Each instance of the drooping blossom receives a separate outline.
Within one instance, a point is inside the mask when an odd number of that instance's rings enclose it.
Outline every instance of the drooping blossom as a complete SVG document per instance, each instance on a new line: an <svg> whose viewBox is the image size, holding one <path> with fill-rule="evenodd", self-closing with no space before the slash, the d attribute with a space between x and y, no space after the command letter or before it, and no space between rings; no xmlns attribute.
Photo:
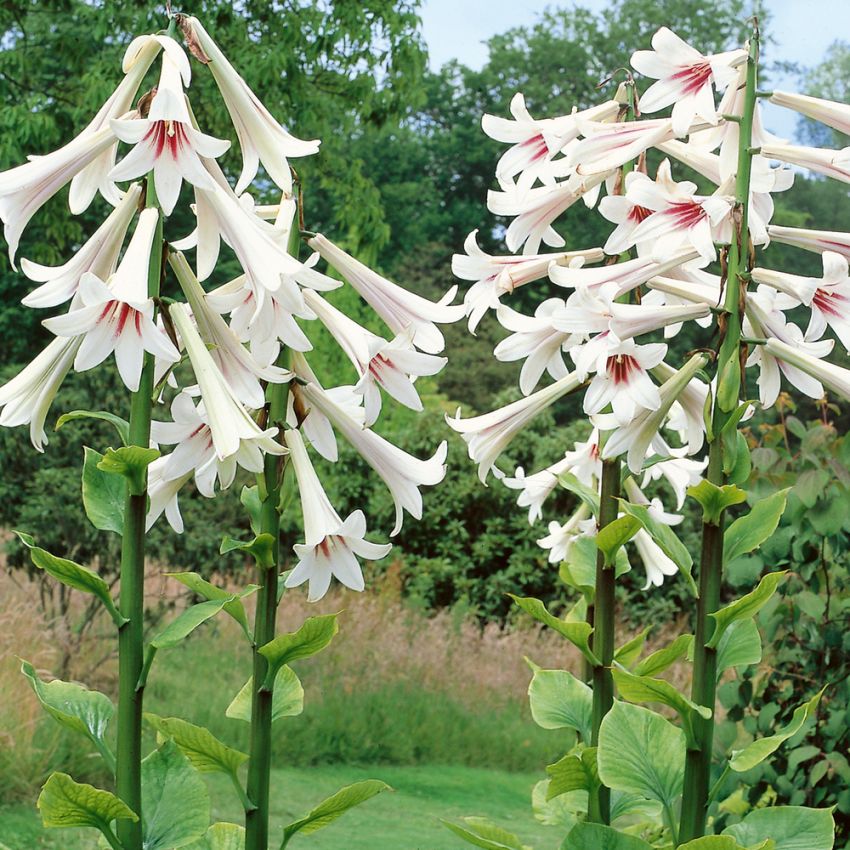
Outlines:
<svg viewBox="0 0 850 850"><path fill-rule="evenodd" d="M662 587L665 577L675 576L679 571L677 566L662 550L645 529L639 528L631 540L634 545L644 566L647 579L646 584L640 589L647 590L651 587Z"/></svg>
<svg viewBox="0 0 850 850"><path fill-rule="evenodd" d="M765 157L807 169L846 183L850 183L850 146L840 150L778 144L761 146L761 154Z"/></svg>
<svg viewBox="0 0 850 850"><path fill-rule="evenodd" d="M697 460L687 457L673 457L656 462L646 468L641 485L644 489L649 483L665 479L676 495L676 509L681 510L685 500L688 488L697 484L701 478L702 474L708 463L708 459Z"/></svg>
<svg viewBox="0 0 850 850"><path fill-rule="evenodd" d="M850 105L801 94L775 90L770 94L769 102L790 109L800 114L824 124L845 134L850 134Z"/></svg>
<svg viewBox="0 0 850 850"><path fill-rule="evenodd" d="M191 69L187 57L177 42L166 36L160 36L159 41L163 48L160 79L147 116L128 119L111 119L110 125L116 137L135 146L109 173L110 179L118 181L136 178L152 171L158 201L164 213L170 216L177 201L183 179L200 188L209 188L213 185L209 174L201 162L200 157L217 158L229 148L230 143L202 133L193 126L183 89L191 81Z"/></svg>
<svg viewBox="0 0 850 850"><path fill-rule="evenodd" d="M437 325L458 321L465 316L465 306L451 304L458 287L452 287L440 301L435 303L407 290L376 273L345 252L321 234L317 234L308 240L308 245L315 250L334 268L339 272L383 320L393 333L398 334L410 327L413 327L413 344L422 351L431 354L438 354L445 348L445 341Z"/></svg>
<svg viewBox="0 0 850 850"><path fill-rule="evenodd" d="M451 428L459 433L467 444L469 458L478 463L478 475L483 484L499 456L516 436L530 421L556 401L579 387L581 383L575 372L570 374L528 396L489 413L469 418L461 418L459 410L454 418L446 416L446 421Z"/></svg>
<svg viewBox="0 0 850 850"><path fill-rule="evenodd" d="M273 426L263 430L246 411L221 373L191 320L187 307L183 304L174 304L169 309L170 315L182 339L196 379L204 406L205 418L210 430L214 450L219 462L235 456L238 464L243 466L253 462L260 452L278 455L287 451L274 438L279 429Z"/></svg>
<svg viewBox="0 0 850 850"><path fill-rule="evenodd" d="M147 494L149 503L146 518L146 531L150 530L158 518L164 513L169 524L175 533L182 534L184 530L184 525L178 502L179 492L183 485L191 479L192 474L188 473L182 478L168 479L163 476L164 469L169 463L169 456L161 456L153 461L148 467Z"/></svg>
<svg viewBox="0 0 850 850"><path fill-rule="evenodd" d="M815 252L833 251L839 253L846 258L850 259L850 233L838 231L827 231L771 225L767 229L771 240L796 247Z"/></svg>
<svg viewBox="0 0 850 850"><path fill-rule="evenodd" d="M394 536L402 529L403 509L417 519L422 517L422 497L418 487L439 483L445 476L445 460L447 453L447 442L442 442L433 456L426 460L421 460L403 451L360 423L332 399L330 395L315 384L309 383L303 389L304 395L309 403L316 406L381 478L389 489L395 505L395 525L389 536Z"/></svg>
<svg viewBox="0 0 850 850"><path fill-rule="evenodd" d="M138 390L146 352L170 362L178 362L180 354L166 334L154 322L154 304L148 293L148 280L152 246L160 214L154 209L146 209L140 215L135 232L115 273L105 282L89 271L81 278L78 296L67 314L44 320L45 327L60 337L84 337L74 360L75 371L86 371L101 363L114 352L118 370L125 385L133 392Z"/></svg>
<svg viewBox="0 0 850 850"><path fill-rule="evenodd" d="M44 426L49 409L62 382L71 369L82 341L81 337L54 339L40 354L17 375L0 387L0 425L8 428L29 423L31 441L36 450L41 452L48 441Z"/></svg>
<svg viewBox="0 0 850 850"><path fill-rule="evenodd" d="M78 291L81 278L88 272L106 281L114 271L130 223L136 213L141 193L141 186L133 183L125 192L124 197L103 223L65 264L54 267L41 265L25 258L21 258L21 269L28 278L42 284L23 298L22 303L26 306L36 308L53 307L70 300Z"/></svg>
<svg viewBox="0 0 850 850"><path fill-rule="evenodd" d="M600 200L598 209L602 216L617 226L609 236L604 246L604 252L611 256L619 255L635 244L632 234L638 225L654 212L637 204L628 195L629 188L635 181L651 179L644 172L631 171L625 177L624 184L625 194L608 194ZM637 243L638 256L646 253L642 244Z"/></svg>
<svg viewBox="0 0 850 850"><path fill-rule="evenodd" d="M678 137L687 133L696 117L713 125L719 120L715 103L714 88L724 89L737 78L736 67L747 61L747 51L740 49L709 55L703 55L666 27L661 27L652 38L652 50L636 51L631 58L632 67L641 74L656 80L640 97L641 112L652 113L672 105L673 130Z"/></svg>
<svg viewBox="0 0 850 850"><path fill-rule="evenodd" d="M317 140L303 141L289 134L269 112L230 63L197 19L183 17L208 60L207 65L213 75L237 133L242 153L242 170L234 190L239 194L254 180L260 161L266 172L282 191L290 194L292 187L292 178L287 158L305 156L317 153L321 142Z"/></svg>
<svg viewBox="0 0 850 850"><path fill-rule="evenodd" d="M308 601L315 602L322 598L329 588L332 576L352 590L362 591L365 585L357 556L372 560L378 560L386 556L392 548L391 544L376 544L365 540L366 520L362 510L355 510L343 521L330 502L313 467L300 433L296 430L286 430L284 440L289 450L289 459L295 472L301 501L304 526L305 542L293 546L299 561L285 580L286 587L296 587L308 581Z"/></svg>
<svg viewBox="0 0 850 850"><path fill-rule="evenodd" d="M778 339L772 338L767 340L764 347L769 355L777 359L786 366L802 372L827 389L838 394L846 399L850 399L850 370L825 361L793 344L789 344Z"/></svg>
<svg viewBox="0 0 850 850"><path fill-rule="evenodd" d="M568 558L571 545L580 536L594 536L597 531L597 523L595 518L589 515L591 510L583 503L570 518L567 522L561 524L555 521L550 522L548 526L549 534L536 541L539 547L549 550L548 563L559 564Z"/></svg>
<svg viewBox="0 0 850 850"><path fill-rule="evenodd" d="M597 122L583 122L582 127L583 138L576 142L567 153L567 160L573 167L577 176L606 176L630 161L634 160L650 148L676 136L670 119L647 119L645 120L609 123Z"/></svg>

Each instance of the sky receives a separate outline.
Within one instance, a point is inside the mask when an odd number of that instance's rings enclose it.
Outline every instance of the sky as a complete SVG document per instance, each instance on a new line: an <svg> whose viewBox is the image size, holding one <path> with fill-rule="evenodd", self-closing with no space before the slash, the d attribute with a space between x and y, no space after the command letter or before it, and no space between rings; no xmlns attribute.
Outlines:
<svg viewBox="0 0 850 850"><path fill-rule="evenodd" d="M487 60L486 38L514 27L533 23L546 7L568 7L574 4L569 0L431 0L424 0L421 11L424 35L429 48L432 67L437 68L450 59L457 59L474 68L480 68ZM850 41L850 0L770 0L769 6L772 11L771 33L776 43L764 47L763 56L766 62L792 62L804 67L818 64L830 44L836 40ZM770 130L786 138L793 137L797 117L789 111L767 104L765 110L765 123ZM794 78L773 75L773 87L800 90ZM577 0L578 5L595 10L603 9L607 4L606 0ZM635 49L646 48L650 45L636 45Z"/></svg>

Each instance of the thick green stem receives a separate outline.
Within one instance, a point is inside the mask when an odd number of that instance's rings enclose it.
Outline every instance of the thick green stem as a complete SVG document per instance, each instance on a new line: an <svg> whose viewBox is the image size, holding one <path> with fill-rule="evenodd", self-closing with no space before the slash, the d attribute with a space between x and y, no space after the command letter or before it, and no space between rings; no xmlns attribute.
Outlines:
<svg viewBox="0 0 850 850"><path fill-rule="evenodd" d="M608 565L601 549L597 554L596 583L594 610L593 651L601 663L593 668L592 681L593 693L592 716L592 746L597 746L602 721L613 705L614 695L614 686L611 669L614 655L615 595L615 569L613 564ZM620 494L620 460L603 461L602 468L598 525L600 530L618 518L618 500ZM607 824L610 820L610 789L601 784L589 801L589 820Z"/></svg>
<svg viewBox="0 0 850 850"><path fill-rule="evenodd" d="M121 557L119 611L125 621L119 630L119 684L117 734L116 789L118 796L141 818L136 823L124 818L116 822L117 837L125 850L142 850L141 786L143 686L140 679L144 664L144 589L145 533L147 506L147 489L138 494L131 493L129 483L125 504ZM154 357L146 352L138 390L132 394L129 427L129 444L147 448L150 440L154 370ZM147 292L152 299L159 296L163 250L162 219L161 214L152 243ZM145 205L151 209L158 206L153 181L149 178Z"/></svg>
<svg viewBox="0 0 850 850"><path fill-rule="evenodd" d="M245 850L267 850L269 829L269 798L271 759L271 736L273 691L264 687L267 671L267 661L257 650L275 637L278 589L280 519L281 466L280 457L268 454L265 458L261 486L262 502L260 522L260 532L274 537L272 556L269 563L257 565L257 582L260 586L257 596L257 604L254 628L253 653L252 707L247 786L247 803L245 810L246 836ZM269 424L276 424L284 421L287 401L287 384L271 384L268 390Z"/></svg>
<svg viewBox="0 0 850 850"><path fill-rule="evenodd" d="M718 487L724 484L723 430L740 401L742 377L741 360L741 331L744 285L750 265L750 247L748 227L748 213L752 156L752 130L756 98L756 84L758 57L758 35L755 31L749 45L744 107L739 126L739 149L735 204L733 218L735 230L729 250L721 343L717 361L717 396L714 403L707 480ZM717 663L716 651L706 646L712 635L714 623L710 616L719 609L723 576L724 512L716 523L704 523L695 637L692 697L694 702L715 712L716 705ZM704 835L709 803L715 719L705 720L697 716L694 721L695 745L687 751L679 841L685 843Z"/></svg>

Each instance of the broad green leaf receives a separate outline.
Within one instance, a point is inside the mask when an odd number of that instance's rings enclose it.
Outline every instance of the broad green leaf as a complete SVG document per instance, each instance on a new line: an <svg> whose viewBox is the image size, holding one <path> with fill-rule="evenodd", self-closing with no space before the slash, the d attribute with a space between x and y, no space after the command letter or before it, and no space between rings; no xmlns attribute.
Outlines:
<svg viewBox="0 0 850 850"><path fill-rule="evenodd" d="M285 826L281 850L286 847L293 836L299 832L306 835L313 833L335 821L350 809L370 799L383 791L391 790L390 786L380 780L365 780L342 788L334 794L323 801L302 818Z"/></svg>
<svg viewBox="0 0 850 850"><path fill-rule="evenodd" d="M580 822L575 825L568 835L563 845L566 850L652 850L652 846L641 838L623 833L609 826L586 822Z"/></svg>
<svg viewBox="0 0 850 850"><path fill-rule="evenodd" d="M632 703L659 703L669 706L678 712L682 720L684 730L690 743L695 744L693 725L694 717L696 713L708 720L712 713L710 709L696 704L681 693L670 683L662 679L635 675L626 671L614 669L612 675L618 692L621 698Z"/></svg>
<svg viewBox="0 0 850 850"><path fill-rule="evenodd" d="M756 502L749 513L735 520L726 530L724 537L724 559L726 563L742 555L748 554L758 548L775 532L785 508L788 490L784 489Z"/></svg>
<svg viewBox="0 0 850 850"><path fill-rule="evenodd" d="M645 644L646 638L651 630L651 626L641 631L632 639L617 649L614 654L614 661L619 664L627 668L632 667L638 660Z"/></svg>
<svg viewBox="0 0 850 850"><path fill-rule="evenodd" d="M534 598L522 598L512 594L508 594L521 609L532 616L536 620L553 629L577 647L592 665L596 665L600 663L590 647L589 640L593 630L587 622L567 621L563 620L551 614L546 608L543 602Z"/></svg>
<svg viewBox="0 0 850 850"><path fill-rule="evenodd" d="M237 824L225 822L219 822L210 826L202 838L185 846L185 850L245 850L245 828Z"/></svg>
<svg viewBox="0 0 850 850"><path fill-rule="evenodd" d="M729 454L724 456L724 470L727 474L728 483L739 486L744 485L748 482L752 471L752 461L750 448L746 438L742 432L738 431L733 438L733 447Z"/></svg>
<svg viewBox="0 0 850 850"><path fill-rule="evenodd" d="M607 566L614 564L617 553L634 535L640 527L638 520L631 516L625 515L618 518L601 529L596 536L596 546L603 554Z"/></svg>
<svg viewBox="0 0 850 850"><path fill-rule="evenodd" d="M692 557L671 527L654 519L645 505L634 504L620 499L620 508L628 515L637 520L663 552L676 564L680 573L688 582L692 591L696 596L696 587L691 572L693 564Z"/></svg>
<svg viewBox="0 0 850 850"><path fill-rule="evenodd" d="M297 631L277 636L258 650L268 661L268 671L265 686L270 688L279 668L296 660L314 655L329 645L338 630L337 614L309 617Z"/></svg>
<svg viewBox="0 0 850 850"><path fill-rule="evenodd" d="M231 596L209 600L189 607L182 612L173 620L156 636L152 639L150 645L157 650L172 647L181 641L199 626L222 610L228 601L232 601L237 597Z"/></svg>
<svg viewBox="0 0 850 850"><path fill-rule="evenodd" d="M272 722L280 718L299 715L303 711L304 693L300 680L291 668L285 665L278 670L274 683L272 706ZM251 709L253 678L252 676L241 689L226 710L226 716L232 719L242 720L251 723Z"/></svg>
<svg viewBox="0 0 850 850"><path fill-rule="evenodd" d="M562 473L558 479L561 486L577 496L583 503L589 507L594 517L599 515L599 496L597 491L579 481L576 476L570 473Z"/></svg>
<svg viewBox="0 0 850 850"><path fill-rule="evenodd" d="M86 515L97 530L109 531L122 535L126 495L126 484L119 478L102 471L97 467L104 456L89 447L85 447L82 477L82 498Z"/></svg>
<svg viewBox="0 0 850 850"><path fill-rule="evenodd" d="M585 765L578 754L568 754L556 762L547 766L546 771L550 778L550 782L547 791L547 799L551 799L562 794L579 790L589 791L591 786L591 778Z"/></svg>
<svg viewBox="0 0 850 850"><path fill-rule="evenodd" d="M142 810L144 814L144 828L143 837L145 850L176 850L202 838L208 829L210 817L210 803L206 783L174 742L169 740L142 761Z"/></svg>
<svg viewBox="0 0 850 850"><path fill-rule="evenodd" d="M734 505L743 503L746 499L746 493L735 485L724 485L720 487L703 478L698 484L688 488L687 494L696 500L703 507L703 523L717 525L721 514L725 509Z"/></svg>
<svg viewBox="0 0 850 850"><path fill-rule="evenodd" d="M581 536L572 542L565 561L560 565L559 574L562 580L569 586L579 591L590 600L594 599L596 578L596 567L598 551L595 540L591 537ZM621 548L617 553L615 565L615 572L616 578L629 572L631 568L625 549Z"/></svg>
<svg viewBox="0 0 850 850"><path fill-rule="evenodd" d="M604 784L613 789L639 794L671 808L682 790L686 745L685 735L680 729L658 714L647 709L617 700L603 720L600 728L597 758L600 778Z"/></svg>
<svg viewBox="0 0 850 850"><path fill-rule="evenodd" d="M532 791L532 810L535 820L544 825L560 827L563 831L571 829L577 821L577 813L584 813L587 809L587 792L577 791L552 797L549 796L550 780L541 780L534 784Z"/></svg>
<svg viewBox="0 0 850 850"><path fill-rule="evenodd" d="M527 845L523 845L518 837L483 818L471 817L465 817L463 825L458 824L442 819L442 823L454 833L469 843L486 850L532 850Z"/></svg>
<svg viewBox="0 0 850 850"><path fill-rule="evenodd" d="M95 788L90 785L76 782L65 773L53 773L43 787L37 802L44 826L57 828L76 827L92 827L98 829L105 835L112 835L110 823L117 819L127 819L138 822L138 816L121 800L112 793Z"/></svg>
<svg viewBox="0 0 850 850"><path fill-rule="evenodd" d="M743 846L748 848L770 839L774 842L774 850L832 850L835 838L835 826L831 810L789 806L756 809L745 817L742 822L723 829L723 835L728 835L734 838Z"/></svg>
<svg viewBox="0 0 850 850"><path fill-rule="evenodd" d="M245 542L227 536L223 538L220 550L221 555L234 551L242 551L250 555L260 568L269 569L275 566L274 549L274 537L270 534L264 533L256 536L253 540Z"/></svg>
<svg viewBox="0 0 850 850"><path fill-rule="evenodd" d="M737 620L728 627L720 640L717 649L717 670L718 676L729 668L734 667L756 664L760 662L762 657L762 648L761 637L755 620L751 619Z"/></svg>
<svg viewBox="0 0 850 850"><path fill-rule="evenodd" d="M129 423L124 419L112 413L105 411L75 410L66 413L60 416L56 423L55 428L57 431L67 423L73 421L84 419L95 419L104 421L114 426L124 446L128 445L130 440L129 435Z"/></svg>
<svg viewBox="0 0 850 850"><path fill-rule="evenodd" d="M633 672L640 676L655 676L667 669L682 658L686 657L691 653L694 639L689 633L678 636L671 644L652 653L638 663Z"/></svg>
<svg viewBox="0 0 850 850"><path fill-rule="evenodd" d="M256 585L249 585L235 596L224 589L210 583L194 572L182 572L180 573L166 573L166 575L174 578L199 596L203 596L207 600L232 599L224 604L223 610L235 620L243 629L246 635L251 636L245 608L241 600L255 592L260 587Z"/></svg>
<svg viewBox="0 0 850 850"><path fill-rule="evenodd" d="M718 836L707 836L693 840L679 846L677 850L746 850L739 845L735 839L730 836Z"/></svg>
<svg viewBox="0 0 850 850"><path fill-rule="evenodd" d="M715 627L711 638L706 645L710 648L716 649L725 631L734 621L752 618L771 598L779 585L784 579L786 572L782 571L765 575L754 590L720 610L709 615L715 620Z"/></svg>
<svg viewBox="0 0 850 850"><path fill-rule="evenodd" d="M47 683L40 680L31 664L24 661L20 670L29 680L38 699L47 712L60 724L84 735L110 760L111 755L105 740L105 733L110 719L115 711L111 701L105 694L91 690L81 685L56 679Z"/></svg>
<svg viewBox="0 0 850 850"><path fill-rule="evenodd" d="M146 712L145 720L164 737L173 740L197 771L204 773L219 772L236 776L239 767L248 760L248 755L227 746L220 741L206 729L178 718L164 718Z"/></svg>
<svg viewBox="0 0 850 850"><path fill-rule="evenodd" d="M251 487L243 487L240 496L240 501L248 513L252 531L256 535L260 535L262 503L260 497L258 487L255 485Z"/></svg>
<svg viewBox="0 0 850 850"><path fill-rule="evenodd" d="M805 703L797 708L788 724L772 736L765 737L754 741L742 749L734 752L729 762L729 767L738 772L744 772L759 764L773 753L787 740L799 732L807 720L815 714L820 700L826 688L818 693Z"/></svg>
<svg viewBox="0 0 850 850"><path fill-rule="evenodd" d="M590 688L566 670L538 670L534 675L528 689L531 713L535 722L544 729L570 728L578 732L586 742L590 740L592 708L592 692Z"/></svg>
<svg viewBox="0 0 850 850"><path fill-rule="evenodd" d="M115 450L109 448L97 466L101 471L124 477L129 483L130 492L135 495L143 494L146 488L147 469L150 464L160 456L159 450L152 448L143 448L139 446L125 446Z"/></svg>
<svg viewBox="0 0 850 850"><path fill-rule="evenodd" d="M117 624L123 623L123 619L117 610L111 596L108 584L95 572L72 561L57 557L37 546L31 535L16 531L17 536L29 550L33 564L44 571L63 584L79 591L92 594L101 600Z"/></svg>
<svg viewBox="0 0 850 850"><path fill-rule="evenodd" d="M614 790L611 794L611 804L610 815L612 823L621 817L638 816L645 820L651 820L660 821L662 808L659 802L646 799L643 795Z"/></svg>

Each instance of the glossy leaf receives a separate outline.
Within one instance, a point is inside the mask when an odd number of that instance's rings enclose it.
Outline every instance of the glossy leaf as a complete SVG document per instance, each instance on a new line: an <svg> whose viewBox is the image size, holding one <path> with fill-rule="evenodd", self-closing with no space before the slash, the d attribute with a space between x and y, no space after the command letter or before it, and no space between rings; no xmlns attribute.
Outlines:
<svg viewBox="0 0 850 850"><path fill-rule="evenodd" d="M717 670L718 676L731 667L745 666L760 663L762 656L762 648L761 637L755 620L751 619L734 621L726 630L718 643L717 652Z"/></svg>
<svg viewBox="0 0 850 850"><path fill-rule="evenodd" d="M591 787L591 778L587 769L581 758L578 754L568 754L555 763L547 766L546 772L551 779L547 791L547 799L551 799L562 794L579 790L589 791Z"/></svg>
<svg viewBox="0 0 850 850"><path fill-rule="evenodd" d="M655 651L647 656L638 663L633 671L637 676L655 676L664 671L682 658L689 656L692 650L694 640L693 635L684 634L679 636L667 646Z"/></svg>
<svg viewBox="0 0 850 850"><path fill-rule="evenodd" d="M729 507L746 502L746 493L735 485L728 485L718 486L703 478L698 484L688 488L687 494L699 502L703 509L703 522L710 524L717 525L722 512Z"/></svg>
<svg viewBox="0 0 850 850"><path fill-rule="evenodd" d="M339 818L352 808L387 790L391 790L390 786L380 780L365 780L342 788L334 794L323 801L302 818L285 826L281 850L286 847L293 836L298 833L311 834L325 827Z"/></svg>
<svg viewBox="0 0 850 850"><path fill-rule="evenodd" d="M532 850L527 845L523 845L517 836L483 818L468 817L463 819L464 825L453 823L443 819L442 823L454 833L474 846L489 850Z"/></svg>
<svg viewBox="0 0 850 850"><path fill-rule="evenodd" d="M98 463L97 468L104 472L124 477L129 483L130 492L137 496L146 490L147 467L161 455L158 449L135 446L125 446L116 450L109 448Z"/></svg>
<svg viewBox="0 0 850 850"><path fill-rule="evenodd" d="M106 835L111 835L111 822L117 819L127 819L138 822L138 817L125 803L112 793L94 787L90 785L76 782L65 773L53 773L43 787L38 799L37 804L45 827L65 828L70 827L91 827L99 830Z"/></svg>
<svg viewBox="0 0 850 850"><path fill-rule="evenodd" d="M249 585L235 595L207 581L195 572L182 572L180 573L166 573L170 577L174 578L197 595L202 596L207 600L219 600L228 599L222 609L241 626L246 635L250 637L250 631L247 616L242 599L254 593L260 587L256 585Z"/></svg>
<svg viewBox="0 0 850 850"><path fill-rule="evenodd" d="M199 626L221 611L228 601L232 601L237 597L231 596L209 600L189 607L182 612L151 640L150 645L158 650L171 647L180 642Z"/></svg>
<svg viewBox="0 0 850 850"><path fill-rule="evenodd" d="M162 736L173 741L188 759L196 770L203 773L218 772L236 776L239 767L248 760L248 755L225 745L206 729L178 718L164 718L147 712L144 719Z"/></svg>
<svg viewBox="0 0 850 850"><path fill-rule="evenodd" d="M599 495L595 488L592 488L579 481L576 476L570 473L562 473L558 479L561 486L578 497L583 503L589 507L594 517L599 515Z"/></svg>
<svg viewBox="0 0 850 850"><path fill-rule="evenodd" d="M268 663L266 686L271 686L280 667L293 661L314 655L329 645L331 641L338 631L337 614L309 617L297 631L277 636L258 650L266 659Z"/></svg>
<svg viewBox="0 0 850 850"><path fill-rule="evenodd" d="M521 609L532 616L536 620L551 628L569 641L581 651L584 656L591 664L596 665L600 663L590 647L589 639L593 631L592 627L586 622L562 620L549 612L542 601L531 597L521 598L512 594L508 594Z"/></svg>
<svg viewBox="0 0 850 850"><path fill-rule="evenodd" d="M538 670L534 675L528 689L531 713L535 722L544 729L570 728L578 732L584 740L590 740L592 708L592 692L590 688L566 670Z"/></svg>
<svg viewBox="0 0 850 850"><path fill-rule="evenodd" d="M304 691L300 681L294 671L289 667L285 665L279 669L275 678L272 703L272 722L280 718L299 715L303 712L304 698ZM239 691L226 710L226 716L232 719L242 720L251 723L251 709L253 678L252 676Z"/></svg>
<svg viewBox="0 0 850 850"><path fill-rule="evenodd" d="M749 848L760 844L769 839L774 842L773 850L832 850L835 838L835 826L831 810L791 806L782 806L757 809L746 816L741 823L730 826L723 830L723 835L728 835L734 838L743 846Z"/></svg>
<svg viewBox="0 0 850 850"><path fill-rule="evenodd" d="M252 541L242 541L225 536L221 544L220 553L225 554L235 551L241 551L250 555L261 568L269 569L275 566L274 551L274 538L270 533L258 534Z"/></svg>
<svg viewBox="0 0 850 850"><path fill-rule="evenodd" d="M652 845L637 836L626 834L606 825L586 822L580 822L575 825L568 835L563 846L569 850L652 850Z"/></svg>
<svg viewBox="0 0 850 850"><path fill-rule="evenodd" d="M614 706L604 718L600 727L598 751L597 755L600 779L610 788L638 794L671 808L682 789L686 744L684 732L660 715L645 708L616 700Z"/></svg>
<svg viewBox="0 0 850 850"><path fill-rule="evenodd" d="M206 834L210 817L210 802L206 784L174 742L169 740L142 761L142 810L144 814L144 850L176 850L200 839Z"/></svg>
<svg viewBox="0 0 850 850"><path fill-rule="evenodd" d="M607 566L612 566L619 551L634 535L640 527L640 523L634 517L626 515L618 518L601 529L596 536L596 546L603 554Z"/></svg>
<svg viewBox="0 0 850 850"><path fill-rule="evenodd" d="M89 447L85 447L82 477L82 498L86 515L97 530L109 531L122 535L126 495L126 485L120 478L102 471L97 467L104 456Z"/></svg>
<svg viewBox="0 0 850 850"><path fill-rule="evenodd" d="M782 571L765 575L754 590L716 612L709 615L715 620L715 627L710 640L705 644L710 648L717 648L722 637L726 630L733 622L753 617L772 597L780 583L784 580L786 573Z"/></svg>
<svg viewBox="0 0 850 850"><path fill-rule="evenodd" d="M748 514L737 519L726 529L724 537L724 561L728 562L742 555L748 554L758 548L775 532L786 506L787 490L781 490L764 499L759 500Z"/></svg>
<svg viewBox="0 0 850 850"><path fill-rule="evenodd" d="M124 446L128 445L130 441L129 434L129 423L124 419L114 414L107 411L75 410L61 415L57 421L55 427L57 431L69 422L84 419L94 419L104 421L112 425L116 430Z"/></svg>
<svg viewBox="0 0 850 850"><path fill-rule="evenodd" d="M638 660L643 650L648 635L652 627L650 626L640 632L633 638L615 650L614 657L615 662L627 668L632 667Z"/></svg>

